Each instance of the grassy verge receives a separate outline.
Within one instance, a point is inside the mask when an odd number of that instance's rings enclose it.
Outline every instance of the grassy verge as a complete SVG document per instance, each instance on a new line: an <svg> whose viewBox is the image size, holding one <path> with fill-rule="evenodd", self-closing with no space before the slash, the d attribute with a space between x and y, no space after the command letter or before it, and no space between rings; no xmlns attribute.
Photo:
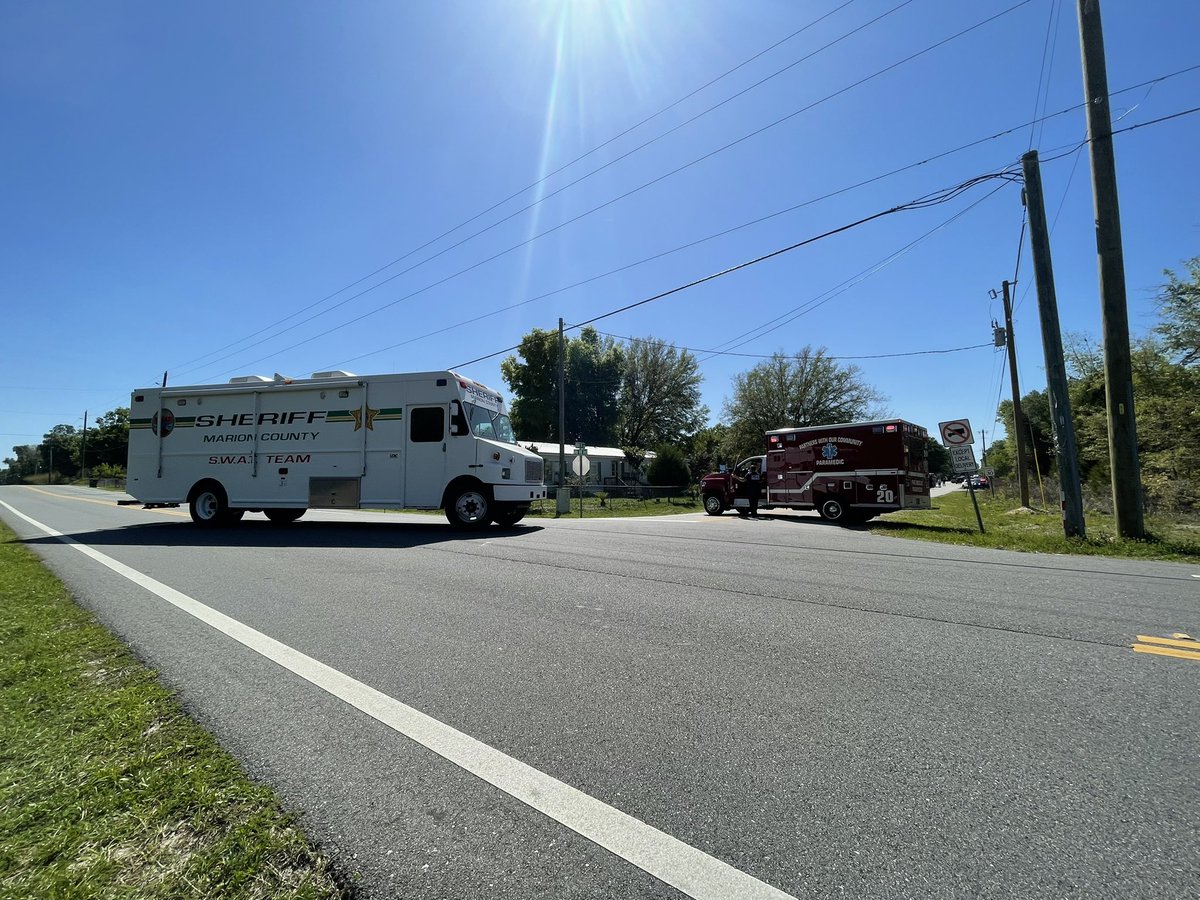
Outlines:
<svg viewBox="0 0 1200 900"><path fill-rule="evenodd" d="M1111 515L1091 511L1085 512L1086 540L1069 539L1064 536L1059 511L1016 512L1017 501L985 491L977 492L985 533L980 535L969 493L964 489L934 499L934 510L891 513L867 525L873 532L929 541L1034 552L1091 555L1200 563L1200 523L1147 517L1147 539L1142 541L1119 539L1116 535L1115 521Z"/></svg>
<svg viewBox="0 0 1200 900"><path fill-rule="evenodd" d="M606 498L603 503L596 497L588 496L583 499L583 518L611 518L667 515L702 512L703 506L699 499L691 499L686 497L639 500L620 498ZM556 503L552 495L550 499L533 503L528 516L534 518L555 518ZM580 501L577 496L572 499L570 512L562 516L580 518Z"/></svg>
<svg viewBox="0 0 1200 900"><path fill-rule="evenodd" d="M327 862L310 847L290 816L283 813L268 789L251 783L228 754L183 714L175 701L123 646L74 603L63 585L0 523L0 897L271 898L331 898L345 896L331 877Z"/></svg>

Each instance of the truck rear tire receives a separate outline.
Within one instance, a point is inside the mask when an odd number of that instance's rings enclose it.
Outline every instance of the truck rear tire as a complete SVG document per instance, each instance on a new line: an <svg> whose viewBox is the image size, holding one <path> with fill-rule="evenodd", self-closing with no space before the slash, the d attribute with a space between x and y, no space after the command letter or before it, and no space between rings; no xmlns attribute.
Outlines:
<svg viewBox="0 0 1200 900"><path fill-rule="evenodd" d="M288 524L296 521L304 515L307 509L283 508L273 508L264 510L265 515L272 523L279 524Z"/></svg>
<svg viewBox="0 0 1200 900"><path fill-rule="evenodd" d="M194 488L189 497L189 512L194 523L202 527L212 527L234 523L240 520L245 510L230 510L227 496L223 488L217 482L203 482Z"/></svg>
<svg viewBox="0 0 1200 900"><path fill-rule="evenodd" d="M846 524L849 518L847 509L841 501L833 499L823 501L818 510L819 515L824 519L830 522L838 524Z"/></svg>
<svg viewBox="0 0 1200 900"><path fill-rule="evenodd" d="M495 511L493 517L494 522L501 527L510 527L516 524L525 517L529 509L528 505L509 505Z"/></svg>
<svg viewBox="0 0 1200 900"><path fill-rule="evenodd" d="M451 525L460 528L480 528L485 526L491 521L494 514L490 493L484 486L476 483L453 486L447 495L447 500L444 507L447 518Z"/></svg>
<svg viewBox="0 0 1200 900"><path fill-rule="evenodd" d="M711 494L703 498L704 509L707 514L715 516L721 515L725 511L726 507L722 498L719 495Z"/></svg>

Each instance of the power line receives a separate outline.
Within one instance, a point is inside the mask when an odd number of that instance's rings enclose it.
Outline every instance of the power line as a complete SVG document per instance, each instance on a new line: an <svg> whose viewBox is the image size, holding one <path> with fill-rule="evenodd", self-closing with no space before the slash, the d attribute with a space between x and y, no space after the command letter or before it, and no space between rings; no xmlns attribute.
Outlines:
<svg viewBox="0 0 1200 900"><path fill-rule="evenodd" d="M504 312L508 312L533 302L550 297L628 270L702 244L795 211L822 201L882 180L987 142L1010 134L1036 123L1028 122L976 140L924 159L856 183L751 220L696 240L592 276L510 305L494 309L475 317L384 347L376 349L360 355L318 368L334 368L435 336L465 325L472 324ZM1113 92L1110 97L1148 86L1153 87L1165 80L1200 69L1200 64L1171 73ZM444 283L447 279L441 280L395 300L345 324L349 325L429 289ZM1041 121L1057 117L1082 108L1084 104L1078 104L1044 117ZM280 351L272 356L317 339L314 337ZM1065 191L1054 220L1056 224L1066 198ZM1085 140L1076 149L1076 166L1079 160L1079 153L1086 144ZM249 365L272 357L268 356L245 364ZM934 229L918 240L918 242L938 229ZM968 211L981 200L964 210ZM1071 176L1073 180L1075 166L1073 166ZM1016 269L1019 271L1019 255ZM862 274L868 274L872 266ZM943 225L958 217L957 215ZM1069 178L1067 188L1071 186ZM1022 228L1024 232L1025 223L1023 222ZM1017 278L1014 272L1014 283ZM1031 284L1025 292L1032 288ZM739 338L733 338L729 343ZM454 277L460 273L455 273Z"/></svg>
<svg viewBox="0 0 1200 900"><path fill-rule="evenodd" d="M816 242L839 234L875 220L898 212L924 208L941 203L947 202L977 184L994 179L1011 180L1020 179L1012 167L1003 170L976 177L953 187L928 194L907 203L883 210L838 227L686 283L571 325L568 329L573 330L657 301L681 292L729 275ZM519 348L519 344L449 367L456 370Z"/></svg>
<svg viewBox="0 0 1200 900"><path fill-rule="evenodd" d="M532 237L433 284L421 291L437 286L502 256L623 200L784 123L829 101L995 21L1034 1L1021 0L1012 6L924 48L863 78L771 122L686 163ZM538 199L534 202L401 271L396 273L324 310L270 336L268 341L332 311L412 271L422 265L458 247L522 213L526 212L639 149L628 153ZM901 8L912 0L906 1L867 23L869 25ZM410 295L378 308L368 315L415 296ZM277 352L282 353L315 339L314 337ZM236 351L212 362L218 362L241 351ZM340 327L359 321L363 317L358 317ZM844 35L827 46L842 40L849 35ZM257 360L241 365L252 365ZM291 317L285 317L279 324Z"/></svg>
<svg viewBox="0 0 1200 900"><path fill-rule="evenodd" d="M266 356L240 364L236 367L219 374L226 374L239 368L257 363L281 354L318 339L332 332L356 323L370 316L396 305L433 288L437 287L478 267L516 250L556 230L572 223L629 195L627 194L609 201L572 219L504 250L494 255L425 286L396 299L382 305L366 313L332 328L319 335L314 336L282 349ZM1025 123L968 143L952 149L932 156L925 159L857 183L812 199L753 221L718 234L718 237L736 230L739 228L746 227L779 215L785 214L803 207L850 191L887 178L911 169L918 167L989 141L994 140L1012 133L1030 125L1032 123ZM1200 65L1196 65L1145 81L1135 85L1113 92L1110 96L1115 96L1133 90L1139 89L1148 85L1152 88L1162 81L1200 69ZM1086 105L1081 103L1052 114L1043 119L1054 118L1072 112L1081 108ZM313 320L319 316L331 311L337 307L335 306L311 317L271 337L276 337L294 328ZM241 351L236 351L232 353L213 361L214 362L229 358ZM710 238L706 238L689 245L684 245L684 247L675 249L685 249ZM339 306L356 298L366 291L347 299L338 305ZM672 250L643 261L649 261L675 251ZM613 271L613 273L624 270L627 266ZM373 352L365 355L366 356L373 355ZM441 330L433 333L441 333ZM353 359L362 358L361 356ZM641 263L630 264L637 265ZM578 284L588 283L582 282Z"/></svg>
<svg viewBox="0 0 1200 900"><path fill-rule="evenodd" d="M898 352L894 353L844 356L845 355L826 355L825 358L833 360L855 360L878 359L927 355L945 354L990 347L990 343L943 349ZM715 356L725 356L760 359L770 359L780 354L759 354L673 346L678 350L694 354L705 353ZM648 339L630 337L603 332L597 332L604 336L633 343L649 343Z"/></svg>
<svg viewBox="0 0 1200 900"><path fill-rule="evenodd" d="M458 324L469 324L499 313L507 311L538 299L542 299L628 269L750 226L879 181L993 140L1003 137L1028 126L1031 123L1025 123L967 143L924 159L828 193L715 234L593 277L510 306L495 310ZM242 367L256 364L318 339L357 322L440 285L527 244L582 217L583 215L542 233L477 263L367 312L320 334L296 343L263 357L243 363L233 369L226 370L224 374ZM1152 87L1166 80L1196 71L1200 65L1194 65L1112 92L1110 97L1148 86ZM1190 110L1113 132L1115 134L1174 118L1198 110ZM349 361L360 359L422 339L418 337L355 357ZM1082 108L1085 104L1080 103L1043 117L1044 121L1064 115ZM429 337L459 326L448 326L422 336ZM587 215L598 210L601 206L582 214ZM1060 158L1059 156L1042 160L1045 162ZM1085 145L1077 145L1076 150ZM235 354L228 354L224 359Z"/></svg>
<svg viewBox="0 0 1200 900"><path fill-rule="evenodd" d="M416 342L532 303L631 269L644 264L701 244L794 211L850 189L844 188L716 233L688 243L555 289L517 303L508 305L430 332L338 362L319 367L323 369L335 368ZM993 194L990 193L887 257L832 289L830 299L839 288L856 284L890 264L922 241L966 213ZM782 314L779 318L796 311L798 307ZM746 335L740 335L724 343L729 343ZM778 320L773 319L763 325L769 325Z"/></svg>
<svg viewBox="0 0 1200 900"><path fill-rule="evenodd" d="M988 199L1003 188L1003 184L880 261L830 289L766 322L717 345L726 348L737 348L777 330L816 309L871 277L909 252L920 243L938 231L946 227Z"/></svg>
<svg viewBox="0 0 1200 900"><path fill-rule="evenodd" d="M1034 106L1035 125L1031 128L1028 150L1032 150L1035 143L1035 137L1040 134L1036 119L1043 114L1049 99L1049 83L1053 67L1058 29L1058 25L1061 20L1059 13L1060 3L1053 0L1050 4L1050 14L1048 18L1041 63L1039 70L1039 81ZM1047 65L1047 58L1049 54L1049 65ZM1052 33L1055 38L1052 42Z"/></svg>
<svg viewBox="0 0 1200 900"><path fill-rule="evenodd" d="M340 289L260 330L209 353L183 363L176 367L185 370L193 363L241 344L351 289L432 245L547 181L728 77L742 68L849 6L854 0L847 0L843 4L814 20L631 126L465 220ZM762 80L714 105L678 126L635 148L602 168L616 162L708 114L806 60L895 11L891 11L778 70ZM421 265L464 243L460 242L416 264ZM388 279L347 300L351 300L386 283ZM555 194L579 182L575 181L558 190ZM507 220L507 218L494 223L486 231ZM484 232L478 232L464 240L473 239ZM913 1L905 0L896 10ZM552 194L539 199L538 203L550 198ZM513 216L532 208L526 207ZM415 266L395 276L411 271Z"/></svg>
<svg viewBox="0 0 1200 900"><path fill-rule="evenodd" d="M506 311L536 299L541 299L574 287L580 286L610 274L614 274L703 242L816 203L918 167L1009 134L1027 127L1030 123L1019 125L932 156L918 162L907 165L779 211L708 237L619 268L595 277L512 306L500 309L460 324L467 324L500 312ZM226 374L239 368L261 362L311 342L355 323L447 282L530 243L556 230L623 198L627 194L609 201L577 217L510 247L492 256L387 303L323 332L260 358L243 363L220 374ZM1111 96L1159 83L1164 80L1200 69L1199 64L1113 92ZM1198 110L1190 110L1180 113L1113 132L1115 134L1174 118ZM1077 104L1044 117L1044 121L1081 109L1086 104ZM413 341L405 342L355 357L351 361L401 346ZM426 337L441 333L455 326L450 326L430 333ZM1046 158L1043 162L1053 161L1068 154ZM1085 141L1079 146L1087 145Z"/></svg>

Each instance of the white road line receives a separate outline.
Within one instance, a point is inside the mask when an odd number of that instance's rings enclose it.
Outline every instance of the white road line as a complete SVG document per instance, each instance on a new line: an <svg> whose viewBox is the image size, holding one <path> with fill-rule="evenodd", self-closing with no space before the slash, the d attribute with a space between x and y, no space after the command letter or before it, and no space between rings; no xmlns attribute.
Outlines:
<svg viewBox="0 0 1200 900"><path fill-rule="evenodd" d="M696 900L760 900L784 900L791 896L681 841L328 666L136 570L29 517L1 500L0 505L37 529L61 541L210 626L379 721L458 766Z"/></svg>

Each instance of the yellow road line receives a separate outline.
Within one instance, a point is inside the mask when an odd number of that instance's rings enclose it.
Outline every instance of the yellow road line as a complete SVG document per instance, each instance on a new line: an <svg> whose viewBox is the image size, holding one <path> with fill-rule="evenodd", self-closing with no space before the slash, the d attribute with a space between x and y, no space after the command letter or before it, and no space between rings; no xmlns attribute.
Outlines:
<svg viewBox="0 0 1200 900"><path fill-rule="evenodd" d="M1161 645L1194 651L1200 651L1200 642L1193 640L1177 640L1152 636L1138 635L1136 639L1140 642Z"/></svg>
<svg viewBox="0 0 1200 900"><path fill-rule="evenodd" d="M1134 652L1147 653L1200 661L1200 652L1183 650L1178 650L1165 647L1137 644L1133 644L1132 648Z"/></svg>
<svg viewBox="0 0 1200 900"><path fill-rule="evenodd" d="M109 507L116 507L122 509L133 509L133 505L125 506L119 506L115 500L107 501L51 492L31 486L25 486L29 490L59 499L66 499L81 502L86 502ZM152 509L139 511L153 512L178 517L189 517L189 515L174 509L156 508Z"/></svg>

